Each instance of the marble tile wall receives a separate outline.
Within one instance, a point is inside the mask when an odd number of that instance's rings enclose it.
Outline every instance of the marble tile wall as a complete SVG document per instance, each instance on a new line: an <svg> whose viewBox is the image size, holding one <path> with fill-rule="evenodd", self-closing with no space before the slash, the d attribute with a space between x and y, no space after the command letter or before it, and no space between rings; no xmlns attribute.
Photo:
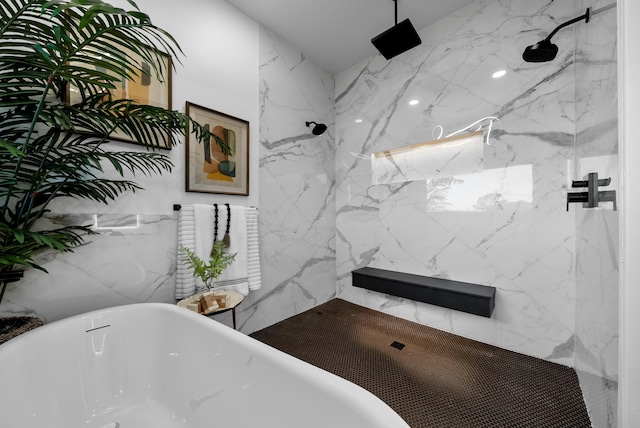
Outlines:
<svg viewBox="0 0 640 428"><path fill-rule="evenodd" d="M262 289L249 295L249 304L243 303L238 315L242 331L251 332L267 326L329 300L335 293L335 192L333 135L334 131L334 81L331 75L320 68L285 41L262 26L260 32L260 153L259 177L260 189L260 230L262 277ZM315 136L305 124L308 120L326 124L329 128L322 136Z"/></svg>
<svg viewBox="0 0 640 428"><path fill-rule="evenodd" d="M565 203L574 152L575 91L574 84L574 33L570 30L558 33L553 39L561 49L555 61L541 64L526 63L521 59L524 48L539 41L562 22L574 17L573 4L542 0L478 1L420 32L422 45L387 62L380 54L336 76L336 252L339 297L398 316L515 351L568 365L574 364L575 300L575 214L566 211ZM388 184L372 185L371 153L434 140L443 128L446 135L488 116L498 117L488 144L484 144L481 168L452 176L435 169L428 179ZM366 266L495 286L497 291L495 312L489 319L351 287L351 270ZM504 77L493 79L493 72L506 69Z"/></svg>
<svg viewBox="0 0 640 428"><path fill-rule="evenodd" d="M618 337L618 307L619 217L611 202L606 202L596 209L576 209L576 367L594 428L617 427ZM590 22L577 28L576 45L576 158L575 179L582 180L589 172L597 172L600 178L611 178L611 184L600 189L619 191L617 119L617 16L615 8L607 8L617 2L610 0L578 0L575 5L581 14L590 6L593 12Z"/></svg>
<svg viewBox="0 0 640 428"><path fill-rule="evenodd" d="M177 217L165 215L107 214L103 215L63 215L48 218L46 227L83 224L93 225L100 234L86 237L84 244L73 252L65 253L51 252L40 259L39 263L46 268L49 275L34 269L27 270L23 279L10 285L2 303L2 316L27 314L38 316L49 322L97 309L132 303L154 302L175 303L174 295L176 262Z"/></svg>

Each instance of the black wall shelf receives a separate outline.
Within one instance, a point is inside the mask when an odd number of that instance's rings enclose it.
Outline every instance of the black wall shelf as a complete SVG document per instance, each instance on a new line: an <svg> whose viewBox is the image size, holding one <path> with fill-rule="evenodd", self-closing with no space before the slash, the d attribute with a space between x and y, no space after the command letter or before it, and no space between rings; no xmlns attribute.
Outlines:
<svg viewBox="0 0 640 428"><path fill-rule="evenodd" d="M411 274L366 267L352 271L353 286L439 306L486 317L491 317L495 304L495 287Z"/></svg>

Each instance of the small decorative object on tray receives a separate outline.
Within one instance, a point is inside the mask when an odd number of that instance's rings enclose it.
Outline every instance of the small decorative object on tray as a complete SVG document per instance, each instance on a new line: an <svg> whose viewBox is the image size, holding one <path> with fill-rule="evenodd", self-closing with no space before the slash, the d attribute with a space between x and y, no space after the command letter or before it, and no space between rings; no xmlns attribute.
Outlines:
<svg viewBox="0 0 640 428"><path fill-rule="evenodd" d="M229 230L229 225L228 221L224 240L217 240L218 230L218 205L214 203L215 209L215 229L210 257L207 261L201 259L192 251L185 247L179 247L182 254L182 260L188 268L193 269L193 276L199 278L207 289L205 292L196 294L188 298L179 301L178 305L198 313L208 315L222 309L233 308L241 301L243 296L236 298L232 303L230 300L231 295L227 292L222 290L214 291L215 281L220 275L224 269L234 261L236 254L229 254L227 249L229 240L228 234ZM228 211L229 205L225 204ZM230 213L227 218L230 219Z"/></svg>
<svg viewBox="0 0 640 428"><path fill-rule="evenodd" d="M186 308L197 313L202 313L202 308L199 302L198 300L198 302L186 304Z"/></svg>
<svg viewBox="0 0 640 428"><path fill-rule="evenodd" d="M219 290L215 291L208 291L204 293L199 293L179 301L176 305L191 310L197 313L206 315L225 310L235 308L239 303L243 301L244 297L241 293L229 290Z"/></svg>
<svg viewBox="0 0 640 428"><path fill-rule="evenodd" d="M200 314L208 315L220 309L220 307L216 299L216 295L211 291L203 293L199 293L182 300L177 303L177 305L193 311Z"/></svg>
<svg viewBox="0 0 640 428"><path fill-rule="evenodd" d="M225 293L216 293L218 292L214 293L214 297L217 303L220 308L226 308L227 306L227 300L229 296Z"/></svg>
<svg viewBox="0 0 640 428"><path fill-rule="evenodd" d="M207 314L212 312L218 309L219 307L218 303L215 296L213 292L209 291L202 294L199 300L200 305L203 313Z"/></svg>

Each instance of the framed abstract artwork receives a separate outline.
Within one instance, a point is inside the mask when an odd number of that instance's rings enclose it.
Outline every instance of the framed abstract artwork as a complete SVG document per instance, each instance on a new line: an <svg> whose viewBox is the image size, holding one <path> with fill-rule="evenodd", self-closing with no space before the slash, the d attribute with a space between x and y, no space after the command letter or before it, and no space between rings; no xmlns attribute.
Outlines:
<svg viewBox="0 0 640 428"><path fill-rule="evenodd" d="M197 192L249 196L249 122L238 118L191 103L186 102L186 114L224 142L228 149L228 153L224 153L216 138L212 137L207 141L199 143L193 134L189 134L186 139L186 192Z"/></svg>
<svg viewBox="0 0 640 428"><path fill-rule="evenodd" d="M163 69L165 76L163 82L154 75L153 67L137 55L125 48L120 49L131 57L136 65L136 77L130 80L125 77L121 77L119 84L109 90L112 100L131 99L134 104L160 107L168 110L172 110L172 62L170 56L158 51L163 62L157 66ZM81 101L82 97L78 87L68 85L66 98L68 106ZM137 144L137 142L121 132L116 132L111 135L111 139L120 141L129 142ZM159 137L158 148L171 149L171 145L169 135Z"/></svg>

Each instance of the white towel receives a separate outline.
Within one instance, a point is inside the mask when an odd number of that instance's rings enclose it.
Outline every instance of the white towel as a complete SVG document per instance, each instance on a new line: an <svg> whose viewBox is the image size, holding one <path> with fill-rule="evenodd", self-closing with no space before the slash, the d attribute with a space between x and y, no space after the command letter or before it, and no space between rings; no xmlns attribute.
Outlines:
<svg viewBox="0 0 640 428"><path fill-rule="evenodd" d="M230 239L230 245L228 249L230 254L236 254L234 261L221 274L216 283L216 287L225 290L233 290L245 295L249 293L248 270L247 222L246 222L245 207L232 205L230 206L231 218L229 235ZM220 240L224 238L227 221L227 210L225 205L219 205L219 226L218 239Z"/></svg>
<svg viewBox="0 0 640 428"><path fill-rule="evenodd" d="M254 207L247 207L245 211L247 227L248 267L248 274L249 290L253 291L259 289L261 286L261 278L260 257L259 244L258 221L258 209Z"/></svg>
<svg viewBox="0 0 640 428"><path fill-rule="evenodd" d="M247 230L244 206L230 206L231 217L229 234L230 238L230 245L227 251L231 254L236 254L234 261L224 270L214 285L217 288L225 290L234 290L246 296L249 291L247 261ZM196 233L195 254L203 260L208 260L212 249L215 227L215 207L211 205L203 205L195 204L194 209L194 216ZM218 203L218 224L217 239L222 240L225 234L228 215L226 206ZM205 290L205 285L200 279L196 277L196 288L200 291Z"/></svg>
<svg viewBox="0 0 640 428"><path fill-rule="evenodd" d="M234 290L246 295L251 290L260 289L261 281L258 225L258 209L254 207L239 207L231 205L230 253L238 253L234 262L223 273L216 284L216 288L227 290ZM176 279L176 299L180 300L203 290L204 284L193 276L193 271L185 266L179 248L184 245L204 260L208 260L213 243L215 208L210 205L183 205L180 211L178 229L178 259ZM218 239L223 239L226 227L227 213L225 204L218 204ZM244 254L244 261L240 260L241 254ZM235 263L244 263L244 267ZM243 252L239 247L246 248ZM198 219L196 227L196 216Z"/></svg>
<svg viewBox="0 0 640 428"><path fill-rule="evenodd" d="M179 213L178 230L178 247L176 277L176 285L175 294L176 300L181 300L195 294L196 290L195 279L193 276L193 271L187 268L182 260L183 256L180 250L181 245L195 252L195 234L194 209L192 205L182 207Z"/></svg>

